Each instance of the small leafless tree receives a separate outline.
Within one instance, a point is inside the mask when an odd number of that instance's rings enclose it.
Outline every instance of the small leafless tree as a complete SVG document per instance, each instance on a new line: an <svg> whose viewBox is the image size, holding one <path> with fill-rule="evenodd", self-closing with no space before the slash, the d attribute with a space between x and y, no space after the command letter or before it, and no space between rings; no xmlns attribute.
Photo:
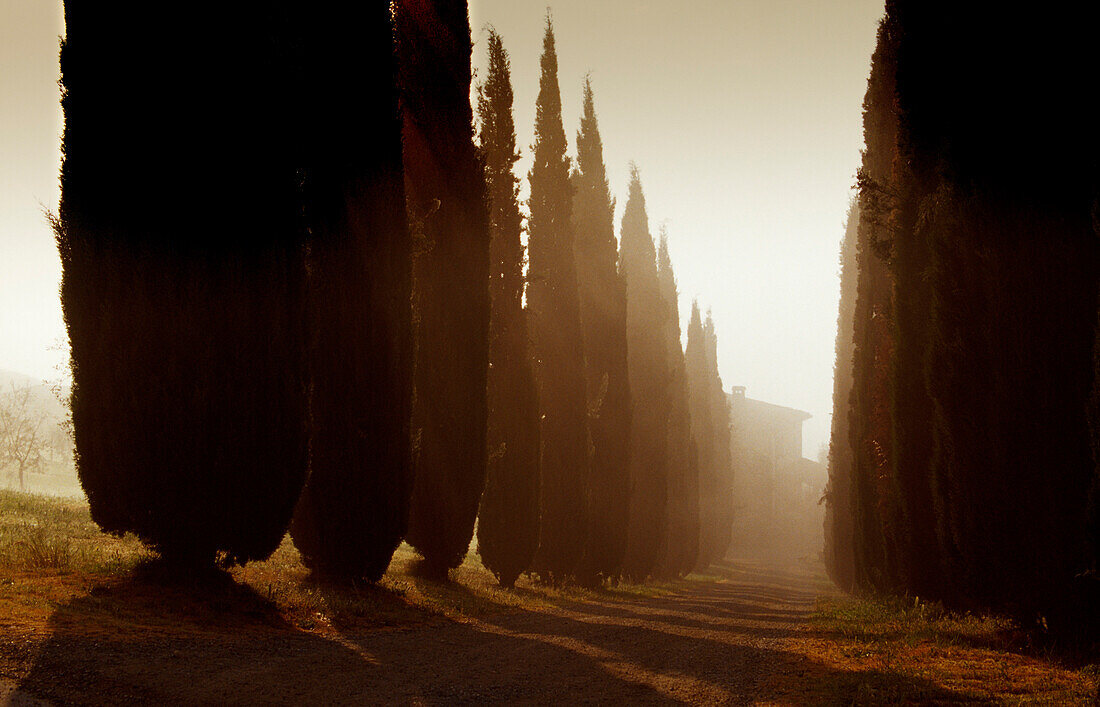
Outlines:
<svg viewBox="0 0 1100 707"><path fill-rule="evenodd" d="M25 474L41 470L45 461L44 452L47 445L49 431L45 414L35 404L32 385L16 385L13 381L7 391L0 394L0 470L7 470L9 475L17 475L20 490L25 490Z"/></svg>

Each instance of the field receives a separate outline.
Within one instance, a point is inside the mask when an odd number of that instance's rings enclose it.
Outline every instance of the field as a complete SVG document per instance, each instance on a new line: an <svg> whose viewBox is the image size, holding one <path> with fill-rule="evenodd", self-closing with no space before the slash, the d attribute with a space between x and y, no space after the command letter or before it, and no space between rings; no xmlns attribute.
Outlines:
<svg viewBox="0 0 1100 707"><path fill-rule="evenodd" d="M499 590L473 553L447 584L435 584L413 575L414 553L403 545L379 586L335 588L311 583L289 539L269 561L199 578L172 578L135 539L104 536L91 522L84 502L1 491L0 496L0 700L99 703L123 701L225 703L256 702L540 703L570 701L665 703L871 704L925 702L1030 702L1091 704L1097 696L1099 670L1082 657L1068 658L1001 619L951 614L925 602L856 600L836 594L815 563L724 562L708 575L693 575L674 583L595 590L546 588L522 579L514 591Z"/></svg>

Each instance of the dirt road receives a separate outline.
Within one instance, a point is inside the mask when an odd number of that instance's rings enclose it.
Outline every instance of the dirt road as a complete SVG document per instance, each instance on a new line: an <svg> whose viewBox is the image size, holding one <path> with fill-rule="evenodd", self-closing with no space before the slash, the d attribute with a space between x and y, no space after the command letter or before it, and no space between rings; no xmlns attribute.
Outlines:
<svg viewBox="0 0 1100 707"><path fill-rule="evenodd" d="M800 702L797 685L849 679L793 649L804 633L816 596L827 591L819 572L810 567L782 568L750 563L723 564L715 581L681 581L672 591L649 597L611 593L605 598L539 600L536 609L509 607L458 618L427 617L422 623L361 630L308 631L282 622L260 603L227 597L213 610L223 612L224 621L174 616L170 598L119 589L77 598L53 611L44 640L11 635L3 649L10 678L0 696L71 703L140 702L204 704L261 703L328 704L604 703L617 704ZM958 695L933 691L928 696L949 701ZM10 666L26 666L22 675L12 676ZM94 626L96 616L102 617L103 631Z"/></svg>

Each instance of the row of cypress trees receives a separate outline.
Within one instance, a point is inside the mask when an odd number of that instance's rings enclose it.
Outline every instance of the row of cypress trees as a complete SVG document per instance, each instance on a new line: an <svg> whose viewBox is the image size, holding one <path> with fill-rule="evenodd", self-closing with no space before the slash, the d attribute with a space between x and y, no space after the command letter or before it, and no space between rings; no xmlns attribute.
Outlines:
<svg viewBox="0 0 1100 707"><path fill-rule="evenodd" d="M73 407L78 469L95 521L111 533L134 532L174 563L241 562L269 556L289 528L307 566L320 575L377 580L405 534L420 531L429 563L447 566L455 554L430 523L465 525L468 545L481 489L453 494L443 513L433 513L434 487L414 489L411 444L414 360L432 365L440 355L423 345L417 359L412 324L412 242L405 194L416 216L427 193L446 205L446 228L422 218L419 235L433 244L417 261L425 271L442 270L429 255L460 253L449 264L455 272L416 288L418 332L457 338L434 330L459 289L466 339L446 358L461 399L421 377L417 388L439 414L470 422L453 452L463 473L483 476L488 323L488 233L480 168L471 140L469 28L465 1L398 2L267 4L261 8L217 8L218 23L199 10L183 16L120 2L101 12L68 1L61 61L65 126L57 239L63 265L62 300L72 347ZM446 484L456 471L430 465L421 478ZM399 91L409 132L424 139L403 141ZM158 31L134 32L132 19L139 16ZM446 443L429 434L433 450Z"/></svg>
<svg viewBox="0 0 1100 707"><path fill-rule="evenodd" d="M72 350L72 406L79 474L95 521L111 533L133 532L174 561L190 563L266 558L283 538L312 463L311 488L300 505L299 544L311 566L348 568L332 557L331 534L344 537L361 574L379 575L405 529L400 497L406 495L409 386L408 236L404 213L398 116L388 3L313 3L308 12L285 5L195 8L187 13L124 2L98 8L66 1L61 61L65 121L57 241L63 267L62 302ZM336 495L358 505L353 514L336 507L312 514L316 498ZM157 31L134 32L135 16Z"/></svg>
<svg viewBox="0 0 1100 707"><path fill-rule="evenodd" d="M838 584L850 590L908 592L963 608L994 608L1061 633L1096 634L1098 520L1096 434L1097 338L1100 243L1096 215L1100 145L1081 86L1091 81L1087 67L1096 66L1096 48L1084 27L1096 27L1097 9L1064 2L1042 17L987 5L962 11L945 3L890 0L879 34L864 106L865 150L857 205L850 214L842 257L842 291L826 535L828 568ZM1025 51L1015 39L1029 37Z"/></svg>
<svg viewBox="0 0 1100 707"><path fill-rule="evenodd" d="M666 241L655 254L638 173L634 170L619 251L592 89L586 82L576 165L566 156L553 29L547 21L532 172L526 277L508 60L499 36L489 33L489 74L478 90L478 144L469 100L472 44L465 0L400 0L394 3L267 4L260 13L224 9L215 27L196 12L188 18L150 17L165 31L142 36L123 29L136 6L94 11L68 1L62 55L64 155L57 238L63 264L63 303L72 349L78 470L96 522L112 533L134 532L174 563L244 562L269 556L289 529L306 565L318 575L344 580L380 578L402 538L421 554L425 573L440 578L463 561L476 525L482 560L506 586L531 569L548 581L596 582L685 574L701 555L700 504L733 510L729 497L700 499L701 478L728 477L730 469L704 468L698 448L728 450L728 422L691 429L692 394L705 389L711 415L717 371L713 327L692 345L708 351L695 383L679 344L676 288ZM197 40L208 47L199 60L191 49Z"/></svg>
<svg viewBox="0 0 1100 707"><path fill-rule="evenodd" d="M649 228L640 176L634 168L622 222L621 243L616 244L611 200L591 81L585 81L576 163L571 163L562 120L555 37L548 17L543 47L529 207L527 309L516 306L522 286L520 261L494 262L495 272L515 283L507 291L512 310L527 315L538 400L538 429L525 436L540 439L539 468L529 470L542 476L537 550L531 559L531 527L522 528L526 539L504 565L502 551L508 545L488 530L487 518L495 525L507 516L506 477L520 472L503 439L497 449L498 471L491 469L479 533L483 560L507 585L521 566L552 582L573 580L590 585L625 577L633 581L684 575L697 565L700 546L710 549L706 563L723 556L729 544L732 503L730 493L729 416L717 371L716 339L709 325L710 355L700 358L699 381L690 387L680 335L676 286L666 241L659 258ZM516 158L507 57L498 34L489 30L489 74L479 96L485 158L490 166L490 182L502 185L493 192L491 212L502 215L493 239L505 239L510 253L521 257L517 187L510 167ZM697 389L714 423L692 432L689 393ZM709 474L723 480L701 491L697 437L711 452ZM700 503L707 503L718 529L707 526L707 542L700 541ZM490 430L497 416L517 419L510 408L490 408ZM701 330L695 346L706 349Z"/></svg>

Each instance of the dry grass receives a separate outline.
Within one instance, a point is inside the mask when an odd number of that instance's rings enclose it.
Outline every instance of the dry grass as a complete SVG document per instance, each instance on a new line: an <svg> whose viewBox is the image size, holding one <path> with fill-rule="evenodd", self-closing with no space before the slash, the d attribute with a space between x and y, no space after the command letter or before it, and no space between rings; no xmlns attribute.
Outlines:
<svg viewBox="0 0 1100 707"><path fill-rule="evenodd" d="M796 650L827 666L836 679L819 681L811 693L791 694L792 699L853 704L891 704L951 701L955 700L991 703L1094 704L1100 694L1100 669L1079 656L1066 656L1034 644L1031 637L1006 618L945 611L941 605L916 599L863 599L835 596L819 600L805 638L796 642Z"/></svg>
<svg viewBox="0 0 1100 707"><path fill-rule="evenodd" d="M330 586L313 583L288 535L270 559L231 569L229 575L249 597L247 604L259 604L296 629L323 633L348 630L414 626L443 618L455 621L467 621L502 612L546 609L556 599L626 600L668 593L670 585L626 585L600 590L545 587L522 577L514 590L501 589L474 551L451 576L453 581L442 584L419 578L414 571L417 555L408 545L400 545L383 580L377 585ZM119 538L102 533L92 521L85 501L0 490L0 623L6 616L45 619L44 611L86 592L111 590L156 574L155 556L131 535ZM44 610L26 615L28 607Z"/></svg>
<svg viewBox="0 0 1100 707"><path fill-rule="evenodd" d="M1100 666L1074 661L1031 643L1028 635L1004 619L953 613L921 600L863 600L837 596L818 570L783 577L748 564L716 569L715 576L694 575L674 585L621 586L599 590L542 586L522 577L514 590L502 590L474 553L442 584L419 578L414 571L416 554L402 544L380 584L336 587L313 582L288 537L270 559L197 578L166 577L153 555L134 538L105 536L91 521L85 502L0 491L0 677L16 678L35 665L37 647L59 634L66 640L132 641L134 645L156 645L167 636L224 634L261 644L277 636L309 634L332 642L376 631L410 631L419 626L467 624L473 635L514 616L562 616L562 641L585 626L582 606L607 612L598 621L620 622L624 614L657 623L663 600L702 587L727 587L714 595L713 608L698 608L700 627L714 633L708 640L684 644L684 650L703 650L719 638L732 641L764 621L777 634L760 688L776 704L863 704L971 702L1093 704L1100 684ZM779 612L773 619L753 613L772 611L738 595L742 588L750 596L822 596L808 621ZM672 641L686 629L672 613L672 625L652 625L639 631L674 628ZM743 616L722 605L723 596L748 605Z"/></svg>
<svg viewBox="0 0 1100 707"><path fill-rule="evenodd" d="M102 533L91 520L86 503L82 501L0 490L0 575L16 572L40 572L79 573L93 575L111 575L131 568L151 556L134 537L117 538Z"/></svg>

